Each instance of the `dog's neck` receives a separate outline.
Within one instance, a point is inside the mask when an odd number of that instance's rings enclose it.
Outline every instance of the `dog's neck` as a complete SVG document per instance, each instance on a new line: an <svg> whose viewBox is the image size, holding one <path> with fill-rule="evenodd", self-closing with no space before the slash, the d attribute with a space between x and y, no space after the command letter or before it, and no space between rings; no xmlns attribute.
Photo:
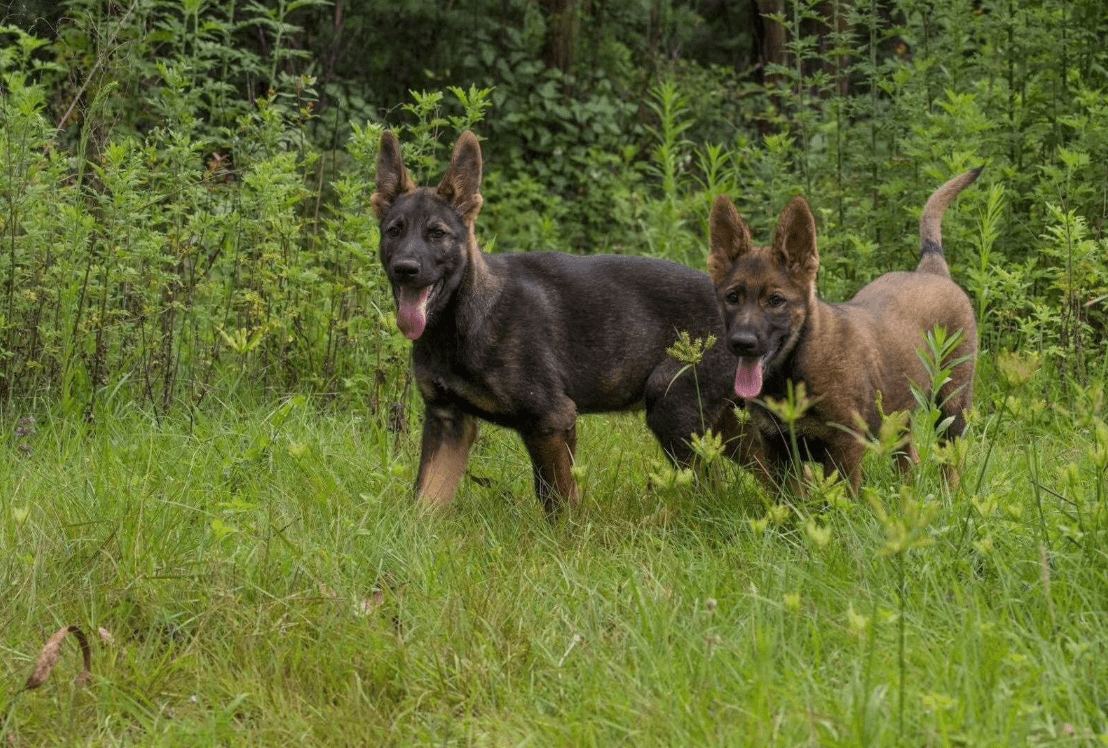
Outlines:
<svg viewBox="0 0 1108 748"><path fill-rule="evenodd" d="M456 331L459 335L480 330L486 317L498 299L502 288L502 281L490 269L485 253L481 250L471 226L467 243L467 267L456 297L457 307Z"/></svg>
<svg viewBox="0 0 1108 748"><path fill-rule="evenodd" d="M798 369L796 362L798 358L804 356L809 341L827 334L829 326L834 326L836 314L834 306L816 297L813 287L808 303L808 308L803 321L792 337L786 349L767 376L763 392L771 397L779 399L787 396L789 376L785 373Z"/></svg>

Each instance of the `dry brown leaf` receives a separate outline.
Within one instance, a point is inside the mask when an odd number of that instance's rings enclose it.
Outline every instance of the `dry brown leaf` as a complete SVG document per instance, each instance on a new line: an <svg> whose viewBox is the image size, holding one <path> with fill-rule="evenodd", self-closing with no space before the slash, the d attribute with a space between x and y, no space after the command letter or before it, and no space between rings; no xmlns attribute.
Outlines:
<svg viewBox="0 0 1108 748"><path fill-rule="evenodd" d="M363 616L368 615L377 609L384 603L385 597L382 590L378 589L373 591L372 596L363 600L358 607L357 613Z"/></svg>
<svg viewBox="0 0 1108 748"><path fill-rule="evenodd" d="M62 644L67 635L72 634L76 637L81 648L84 662L84 668L74 681L76 685L85 685L91 681L91 651L87 637L76 625L60 628L49 640L44 647L32 673L28 679L25 688L31 690L39 687L46 681L60 657Z"/></svg>

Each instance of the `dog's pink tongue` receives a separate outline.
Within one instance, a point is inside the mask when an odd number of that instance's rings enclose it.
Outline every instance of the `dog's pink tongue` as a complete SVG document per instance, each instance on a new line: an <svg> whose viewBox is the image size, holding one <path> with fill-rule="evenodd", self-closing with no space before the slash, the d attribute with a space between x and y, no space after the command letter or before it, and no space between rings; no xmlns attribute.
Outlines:
<svg viewBox="0 0 1108 748"><path fill-rule="evenodd" d="M429 299L432 287L428 286L423 288L400 287L398 293L398 306L397 321L398 327L409 340L416 340L421 336L425 328L427 319L427 303Z"/></svg>
<svg viewBox="0 0 1108 748"><path fill-rule="evenodd" d="M752 399L757 397L761 392L763 381L762 358L740 358L736 373L734 388L737 395L745 399Z"/></svg>

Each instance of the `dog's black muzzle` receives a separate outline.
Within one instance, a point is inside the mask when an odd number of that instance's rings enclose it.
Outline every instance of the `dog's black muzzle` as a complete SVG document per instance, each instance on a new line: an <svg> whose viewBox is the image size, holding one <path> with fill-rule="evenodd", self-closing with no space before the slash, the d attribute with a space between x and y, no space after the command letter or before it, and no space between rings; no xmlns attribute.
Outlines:
<svg viewBox="0 0 1108 748"><path fill-rule="evenodd" d="M765 351L765 346L760 342L756 333L752 331L743 329L737 329L730 332L727 342L730 350L736 357L760 357Z"/></svg>
<svg viewBox="0 0 1108 748"><path fill-rule="evenodd" d="M389 264L388 271L390 280L394 286L420 287L428 285L433 281L424 277L422 263L415 259L395 259Z"/></svg>
<svg viewBox="0 0 1108 748"><path fill-rule="evenodd" d="M395 282L402 284L409 284L416 280L421 270L420 263L415 260L406 259L394 261L391 265L391 273Z"/></svg>

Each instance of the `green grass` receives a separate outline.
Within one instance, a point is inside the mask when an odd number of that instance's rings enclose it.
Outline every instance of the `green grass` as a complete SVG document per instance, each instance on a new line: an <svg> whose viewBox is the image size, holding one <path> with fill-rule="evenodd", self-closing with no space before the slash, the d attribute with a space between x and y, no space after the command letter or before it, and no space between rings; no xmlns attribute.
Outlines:
<svg viewBox="0 0 1108 748"><path fill-rule="evenodd" d="M988 393L975 425L961 493L949 493L930 465L908 478L910 496L935 514L917 528L915 548L889 554L901 508L899 476L881 461L867 464L868 483L890 514L885 523L867 500L786 506L767 515L765 498L750 478L725 465L722 478L669 489L652 488L646 475L658 471L662 455L637 416L587 417L579 425L585 501L573 515L548 523L533 495L526 454L515 435L486 425L455 505L430 516L412 505L410 484L418 447L415 433L399 437L356 409L329 411L297 399L278 408L230 402L158 422L126 406L89 427L39 414L36 433L17 438L8 423L0 470L0 690L2 745L635 745L1104 745L1108 728L1108 592L1105 496L1103 405L1070 403L1065 413L1042 407L1029 387L1009 400L1019 417L999 408L1003 393ZM20 691L46 639L70 623L93 636L92 684L75 688L79 649L67 640L54 675L37 691Z"/></svg>

